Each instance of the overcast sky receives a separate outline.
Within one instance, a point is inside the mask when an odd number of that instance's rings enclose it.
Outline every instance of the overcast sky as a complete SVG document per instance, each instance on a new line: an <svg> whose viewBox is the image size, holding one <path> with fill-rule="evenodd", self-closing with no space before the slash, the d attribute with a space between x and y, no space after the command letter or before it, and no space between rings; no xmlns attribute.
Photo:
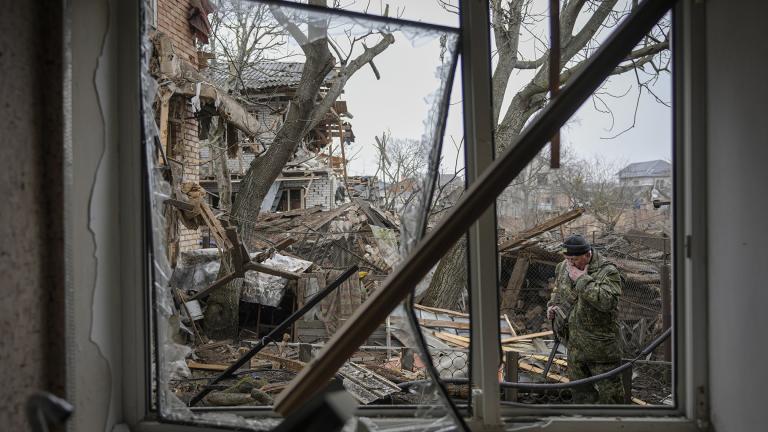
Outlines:
<svg viewBox="0 0 768 432"><path fill-rule="evenodd" d="M418 138L422 135L428 108L426 99L440 85L434 73L439 63L439 42L434 38L420 38L414 45L402 33L397 33L396 43L376 58L376 65L382 75L378 82L369 67L362 69L350 79L345 88L343 99L347 100L349 109L354 116L352 122L357 141L347 148L347 155L356 154L356 158L349 164L349 173L355 175L372 174L376 171L375 136L389 129L394 137ZM611 77L603 90L617 97L606 97L614 117L601 112L589 101L579 110L562 132L563 141L578 157L587 158L598 156L618 164L658 159L671 160L671 110L644 91L638 100L634 73ZM399 11L402 18L451 26L458 26L458 16L439 7L436 0L388 0L390 15ZM452 168L455 155L450 137L460 140L463 135L462 127L460 74L457 75L451 98L452 104L446 132L447 137L444 157ZM669 74L663 74L651 88L658 97L668 103L671 99L671 87ZM532 73L522 73L513 77L507 97L531 78ZM371 0L368 13L379 13L383 9L379 1ZM367 2L362 1L347 7L352 9L364 7ZM523 50L533 39L522 37ZM635 123L634 127L614 138L620 132L631 127Z"/></svg>

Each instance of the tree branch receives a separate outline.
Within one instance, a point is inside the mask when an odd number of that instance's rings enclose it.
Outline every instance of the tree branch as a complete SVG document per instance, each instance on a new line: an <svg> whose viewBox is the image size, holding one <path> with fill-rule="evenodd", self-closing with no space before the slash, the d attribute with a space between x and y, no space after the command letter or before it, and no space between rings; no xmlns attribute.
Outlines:
<svg viewBox="0 0 768 432"><path fill-rule="evenodd" d="M383 34L381 39L374 47L367 48L356 58L349 62L346 66L342 66L338 75L331 85L326 94L313 111L313 115L306 127L306 132L315 127L325 115L332 105L341 94L348 79L356 72L366 64L370 62L390 45L394 43L395 39L392 34Z"/></svg>

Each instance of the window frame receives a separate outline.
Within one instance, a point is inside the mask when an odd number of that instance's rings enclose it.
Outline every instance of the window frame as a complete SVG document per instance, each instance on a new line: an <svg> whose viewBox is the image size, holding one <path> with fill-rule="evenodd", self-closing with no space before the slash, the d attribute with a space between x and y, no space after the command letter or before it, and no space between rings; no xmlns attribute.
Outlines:
<svg viewBox="0 0 768 432"><path fill-rule="evenodd" d="M673 212L675 230L673 244L675 293L673 346L676 369L673 374L678 404L675 408L638 408L626 409L543 407L499 407L504 420L539 421L542 428L549 422L548 430L645 430L650 427L666 430L697 429L708 422L707 389L707 327L706 264L707 254L706 229L706 156L701 144L706 136L704 72L705 68L704 43L700 36L704 30L704 4L683 0L674 7L673 22L675 39L673 43L674 143L673 176L678 205ZM144 11L137 2L118 2L114 16L136 16L137 20L122 20L116 53L122 76L117 91L118 123L120 127L119 146L122 171L119 179L121 217L127 222L119 227L122 262L121 279L122 317L114 319L113 325L122 325L122 341L123 351L121 405L124 421L140 431L214 431L222 428L203 426L159 423L152 413L147 391L152 385L149 368L149 292L135 287L146 287L151 281L149 274L152 264L147 238L148 208L144 194L143 153L136 145L142 138L140 111L139 59L141 30L139 19ZM396 410L383 409L368 410L360 409L358 415L382 414L396 416ZM465 39L470 30L466 27L462 29ZM465 102L465 110L472 111L472 106ZM143 204L135 206L137 199ZM86 416L89 408L83 407Z"/></svg>

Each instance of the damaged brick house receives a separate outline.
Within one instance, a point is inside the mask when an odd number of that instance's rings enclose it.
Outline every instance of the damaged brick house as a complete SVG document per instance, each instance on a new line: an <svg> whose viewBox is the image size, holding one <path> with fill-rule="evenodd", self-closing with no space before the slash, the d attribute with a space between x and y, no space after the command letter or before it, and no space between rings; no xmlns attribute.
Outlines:
<svg viewBox="0 0 768 432"><path fill-rule="evenodd" d="M219 187L227 178L233 201L239 190L240 182L253 160L266 150L280 127L290 100L294 97L304 64L293 62L260 62L241 70L236 79L217 68L208 68L208 61L216 57L200 48L207 40L210 29L206 15L213 10L196 2L181 4L164 0L159 0L157 7L156 31L153 37L155 56L151 69L159 85L155 115L160 131L156 157L163 162L175 198L183 201L190 185L201 185L206 193L204 199L214 208L219 208ZM328 211L344 201L346 196L343 178L346 172L343 144L352 144L356 138L347 119L351 118L344 101L337 101L323 120L308 133L299 149L272 186L262 204L262 211L287 211L318 206ZM200 229L178 223L178 215L171 210L166 228L170 258L173 263L179 253L210 245L210 232L205 226ZM219 118L223 130L217 131L212 118ZM332 79L337 70L331 70L326 80ZM238 92L232 92L233 82L237 82ZM321 89L321 93L329 88L327 80Z"/></svg>
<svg viewBox="0 0 768 432"><path fill-rule="evenodd" d="M343 120L351 118L345 101L337 101L324 120L306 136L303 145L276 180L262 203L261 211L288 211L319 206L325 210L330 210L343 200L343 180L346 158L332 154L342 146L332 140L336 138L347 145L356 141L350 122ZM281 125L290 100L294 97L302 73L303 63L291 62L260 62L242 69L235 84L248 101L248 112L259 121L260 133L253 138L245 137L234 128L227 129L227 168L231 182L233 196L238 193L241 180L253 160L269 146L276 132ZM201 167L201 185L215 195L219 188L214 166L216 162L211 158L212 146L203 146L201 150L201 159L213 161ZM214 73L213 81L222 89L228 89L232 83L230 74ZM336 71L331 71L320 91L325 91ZM213 196L211 203L217 208L218 197Z"/></svg>

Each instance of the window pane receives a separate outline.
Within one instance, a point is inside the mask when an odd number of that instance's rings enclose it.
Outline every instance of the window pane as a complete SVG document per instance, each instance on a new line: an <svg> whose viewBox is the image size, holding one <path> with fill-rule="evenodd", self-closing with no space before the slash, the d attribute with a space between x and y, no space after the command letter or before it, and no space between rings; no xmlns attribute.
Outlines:
<svg viewBox="0 0 768 432"><path fill-rule="evenodd" d="M626 362L635 361L631 370L607 379L565 389L521 388L504 392L504 403L531 404L589 404L674 405L671 356L660 348L638 359L638 355L670 325L671 264L673 159L669 33L669 19L665 17L628 58L560 131L560 168L552 168L549 147L540 153L497 199L500 316L508 320L519 338L502 338L508 382L570 382L610 371ZM550 101L548 71L550 49L547 2L491 2L497 56L494 60L494 90L497 151L505 151ZM560 12L561 46L560 86L567 86L612 31L631 11L631 2L584 3L567 1ZM521 22L517 39L505 32L511 22ZM543 374L552 357L548 379ZM624 393L625 383L632 391Z"/></svg>
<svg viewBox="0 0 768 432"><path fill-rule="evenodd" d="M190 12L176 2L159 1L157 32L145 35L144 105L154 250L155 365L158 409L163 418L243 425L252 421L241 417L204 414L212 408L269 410L274 398L364 301L368 299L464 187L461 172L453 169L454 179L437 178L445 159L441 146L456 59L457 33L450 29L311 10L299 6L254 2L224 1L213 11L195 8ZM341 369L342 383L360 405L436 404L431 386L397 387L400 381L424 381L427 375L405 315L393 313ZM210 381L252 348L267 343L232 376L214 383ZM285 321L338 279L338 288L296 320ZM209 392L190 409L187 405L203 390ZM460 156L459 145L450 154L451 162ZM425 415L443 415L441 410L426 410Z"/></svg>

